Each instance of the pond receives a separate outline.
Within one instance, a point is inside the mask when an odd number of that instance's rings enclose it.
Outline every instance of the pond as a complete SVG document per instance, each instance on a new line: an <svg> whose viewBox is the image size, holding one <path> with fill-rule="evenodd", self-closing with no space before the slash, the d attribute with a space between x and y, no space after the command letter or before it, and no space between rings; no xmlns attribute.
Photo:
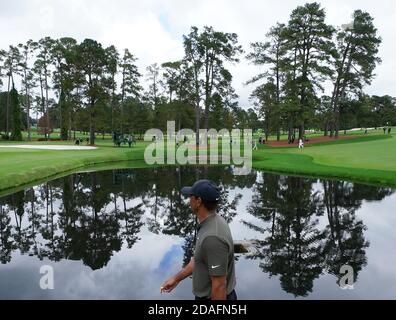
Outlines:
<svg viewBox="0 0 396 320"><path fill-rule="evenodd" d="M0 299L193 299L189 277L169 294L160 294L159 289L162 282L189 261L193 252L197 222L188 205L188 199L182 197L179 191L183 185L191 185L196 179L209 178L221 186L222 196L219 211L229 223L235 242L252 244L248 252L236 255L237 292L240 299L380 299L396 298L396 231L396 194L392 188L371 186L348 182L297 177L254 171L245 176L234 176L229 167L170 167L143 169L126 169L79 173L44 183L0 198ZM40 268L45 265L53 267L54 289L45 291L40 288ZM340 287L341 268L344 264L353 268L354 282L347 290Z"/></svg>

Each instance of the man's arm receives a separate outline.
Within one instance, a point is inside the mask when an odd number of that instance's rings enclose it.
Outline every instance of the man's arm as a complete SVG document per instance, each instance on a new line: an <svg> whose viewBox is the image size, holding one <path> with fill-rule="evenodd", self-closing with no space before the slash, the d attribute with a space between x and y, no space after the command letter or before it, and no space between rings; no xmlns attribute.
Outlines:
<svg viewBox="0 0 396 320"><path fill-rule="evenodd" d="M226 291L227 285L226 276L211 276L211 282L212 286L211 293L211 300L226 300Z"/></svg>
<svg viewBox="0 0 396 320"><path fill-rule="evenodd" d="M164 282L160 289L160 293L165 292L169 293L170 292L177 286L179 282L183 280L192 274L194 266L194 258L192 258L188 264L178 273Z"/></svg>
<svg viewBox="0 0 396 320"><path fill-rule="evenodd" d="M202 246L202 250L204 257L205 263L207 264L208 272L211 278L211 300L226 300L227 281L228 255L229 248L227 244L217 236L207 236L203 241Z"/></svg>

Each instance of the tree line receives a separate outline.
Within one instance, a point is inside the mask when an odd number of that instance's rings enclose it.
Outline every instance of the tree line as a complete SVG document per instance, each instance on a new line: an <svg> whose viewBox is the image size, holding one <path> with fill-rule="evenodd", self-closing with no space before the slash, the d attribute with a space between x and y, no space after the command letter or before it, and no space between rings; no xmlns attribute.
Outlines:
<svg viewBox="0 0 396 320"><path fill-rule="evenodd" d="M4 133L3 137L21 141L21 128L25 128L30 140L32 123L36 124L48 139L54 127L60 128L60 138L65 140L72 138L72 132L77 130L89 132L90 143L94 145L96 133L110 133L116 131L122 134L129 133L143 134L147 129L154 127L166 130L166 120L175 120L178 129L196 127L230 128L237 126L249 127L254 126L258 127L258 119L253 109L245 110L237 106L235 100L236 96L231 85L232 75L224 66L225 61L237 61L235 55L242 50L236 45L237 35L214 31L212 27L206 27L201 33L193 26L190 34L184 37L186 56L177 61L149 65L143 75L136 65L137 58L126 48L121 55L114 46L103 47L101 43L91 39L86 39L79 44L74 38L53 39L49 37L41 39L37 42L30 40L25 44L10 47L8 51L0 51L2 78L7 90L0 94L0 110L2 118L0 128ZM16 77L21 78L21 86L18 93L16 89ZM145 91L142 84L144 80L149 84ZM31 118L34 112L36 119Z"/></svg>
<svg viewBox="0 0 396 320"><path fill-rule="evenodd" d="M278 23L266 34L266 41L252 43L246 58L263 71L246 83L258 83L252 94L252 107L246 108L238 105L229 65L238 63L244 52L236 34L217 31L208 25L200 29L193 26L183 38L184 55L177 60L149 65L143 73L136 65L137 58L127 48L121 52L114 46L105 47L95 40L87 39L81 42L69 37L54 39L48 37L0 50L0 85L7 89L0 93L0 131L4 132L3 139L22 140L21 129L26 130L29 141L31 138L31 125L35 124L49 140L53 128L60 128L60 138L65 140L75 137L75 130L89 132L91 145L95 143L95 135L116 132L142 134L148 129L153 127L166 130L166 121L175 120L177 129L196 127L197 132L199 128L239 128L264 129L266 137L270 134L276 134L279 141L282 131L287 131L290 139L296 127L301 138L307 128L324 130L325 135L337 137L340 130L358 126L376 126L396 124L396 99L390 96L379 97L366 95L363 91L364 86L371 83L376 65L381 62L377 52L381 41L370 14L357 9L353 14L351 22L338 29L325 23L325 10L317 3L308 3L293 10L287 23ZM326 84L333 87L331 97L323 94ZM21 79L20 87L16 89L16 79ZM195 141L200 142L198 133Z"/></svg>
<svg viewBox="0 0 396 320"><path fill-rule="evenodd" d="M278 23L268 31L265 42L256 42L251 44L251 51L246 58L259 67L264 67L264 71L251 78L248 83L259 83L252 93L252 98L261 117L265 118L264 127L266 134L275 133L279 141L281 130L288 130L289 140L294 133L294 128L298 128L298 136L302 139L306 127L323 130L325 135L338 137L340 128L347 129L356 126L379 126L395 124L396 108L396 99L389 96L380 97L376 96L371 97L363 92L364 86L370 84L374 77L374 69L381 61L378 55L379 46L382 40L378 34L370 14L361 10L355 10L350 21L338 28L325 23L326 13L319 3L308 3L294 9L286 23ZM330 97L324 94L325 85L332 88Z"/></svg>

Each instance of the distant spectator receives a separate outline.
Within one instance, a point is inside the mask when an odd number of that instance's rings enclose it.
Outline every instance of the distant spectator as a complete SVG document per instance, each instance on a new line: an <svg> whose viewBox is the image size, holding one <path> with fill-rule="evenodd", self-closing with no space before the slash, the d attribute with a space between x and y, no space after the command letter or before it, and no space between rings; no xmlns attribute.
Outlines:
<svg viewBox="0 0 396 320"><path fill-rule="evenodd" d="M387 128L383 127L384 134L386 134L386 129Z"/></svg>
<svg viewBox="0 0 396 320"><path fill-rule="evenodd" d="M80 140L78 139L75 140L75 145L79 145L80 144Z"/></svg>
<svg viewBox="0 0 396 320"><path fill-rule="evenodd" d="M298 148L300 149L304 148L304 143L302 139L300 137L299 142Z"/></svg>

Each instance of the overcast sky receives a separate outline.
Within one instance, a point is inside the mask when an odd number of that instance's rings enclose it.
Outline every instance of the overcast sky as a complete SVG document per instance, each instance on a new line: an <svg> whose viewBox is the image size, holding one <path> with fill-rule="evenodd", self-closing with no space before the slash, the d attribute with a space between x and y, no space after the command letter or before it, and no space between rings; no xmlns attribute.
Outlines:
<svg viewBox="0 0 396 320"><path fill-rule="evenodd" d="M100 0L13 0L1 4L0 17L0 48L6 49L10 44L17 44L30 39L37 40L47 35L56 38L68 36L81 41L85 38L92 38L107 46L113 44L121 51L126 47L137 57L141 74L149 64L177 60L183 56L182 35L188 33L192 24L200 28L205 25L212 26L219 31L237 33L244 50L248 53L250 42L264 41L267 30L277 22L286 22L291 12L295 7L313 1L281 0L162 0L114 0L110 1ZM327 23L337 26L350 22L353 11L358 8L368 12L375 18L374 23L383 40L379 54L383 62L375 71L377 75L371 86L365 90L371 94L396 96L396 86L393 80L396 67L396 61L394 57L396 26L396 3L391 0L331 0L319 1L327 12ZM246 107L250 104L248 99L253 87L242 84L259 72L256 67L250 65L243 56L241 62L231 68L234 78L233 84L239 97L240 106Z"/></svg>

